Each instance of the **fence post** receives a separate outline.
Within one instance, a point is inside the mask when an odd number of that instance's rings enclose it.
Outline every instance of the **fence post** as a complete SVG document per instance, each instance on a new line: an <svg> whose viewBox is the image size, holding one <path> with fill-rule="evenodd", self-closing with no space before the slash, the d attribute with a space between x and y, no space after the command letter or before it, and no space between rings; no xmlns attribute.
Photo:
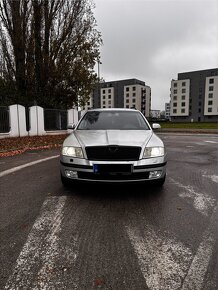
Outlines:
<svg viewBox="0 0 218 290"><path fill-rule="evenodd" d="M69 109L68 112L68 124L76 124L78 121L78 111L75 109Z"/></svg>
<svg viewBox="0 0 218 290"><path fill-rule="evenodd" d="M42 107L37 106L34 106L30 107L30 127L29 134L30 136L41 135L45 135L46 133L44 129L44 111Z"/></svg>
<svg viewBox="0 0 218 290"><path fill-rule="evenodd" d="M78 112L78 118L81 119L81 117L85 114L87 110L82 110Z"/></svg>
<svg viewBox="0 0 218 290"><path fill-rule="evenodd" d="M37 113L36 106L33 106L29 108L29 115L30 113L29 120L30 126L29 135L32 136L38 135L37 132L38 132L37 127L38 126L37 123Z"/></svg>
<svg viewBox="0 0 218 290"><path fill-rule="evenodd" d="M9 106L10 118L11 129L10 132L10 137L17 137L28 136L28 132L26 130L26 122L25 109L23 106L16 104L14 105Z"/></svg>

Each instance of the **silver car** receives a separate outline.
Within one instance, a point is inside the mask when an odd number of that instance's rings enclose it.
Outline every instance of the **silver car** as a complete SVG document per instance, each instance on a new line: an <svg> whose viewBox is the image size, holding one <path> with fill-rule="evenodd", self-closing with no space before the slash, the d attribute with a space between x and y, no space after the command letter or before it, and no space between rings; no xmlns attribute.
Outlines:
<svg viewBox="0 0 218 290"><path fill-rule="evenodd" d="M153 131L145 117L138 110L132 109L94 109L86 112L80 120L77 125L72 126L73 131L65 140L62 147L60 159L61 179L65 185L74 180L101 182L134 182L151 181L156 184L162 186L164 183L166 175L166 154L163 142ZM153 129L161 126L157 124L153 124Z"/></svg>

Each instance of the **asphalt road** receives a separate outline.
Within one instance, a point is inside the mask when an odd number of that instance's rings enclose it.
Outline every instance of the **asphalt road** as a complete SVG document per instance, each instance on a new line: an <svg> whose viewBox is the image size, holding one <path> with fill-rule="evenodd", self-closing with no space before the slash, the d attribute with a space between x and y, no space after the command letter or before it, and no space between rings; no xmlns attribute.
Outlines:
<svg viewBox="0 0 218 290"><path fill-rule="evenodd" d="M0 289L49 289L90 290L94 289L121 290L177 290L218 290L218 136L202 135L160 134L168 151L167 181L162 189L151 188L146 185L85 185L66 189L62 187L59 177L59 168L58 151L27 152L23 155L0 159ZM54 157L38 163L34 161ZM16 171L10 170L16 167Z"/></svg>

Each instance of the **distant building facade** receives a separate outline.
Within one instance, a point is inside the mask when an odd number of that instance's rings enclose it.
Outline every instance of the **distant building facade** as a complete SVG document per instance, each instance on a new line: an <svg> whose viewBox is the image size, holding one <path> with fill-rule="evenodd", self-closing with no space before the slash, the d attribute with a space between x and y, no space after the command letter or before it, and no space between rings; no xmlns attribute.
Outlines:
<svg viewBox="0 0 218 290"><path fill-rule="evenodd" d="M171 80L170 107L170 111L171 121L184 122L218 122L218 68L214 68L216 69L211 69L198 71L188 72L178 74L178 80Z"/></svg>
<svg viewBox="0 0 218 290"><path fill-rule="evenodd" d="M127 80L122 80L107 82L102 82L98 84L85 108L85 109L96 108L135 108L143 113L147 117L149 117L151 108L151 88L145 84L145 82L135 79L125 79Z"/></svg>
<svg viewBox="0 0 218 290"><path fill-rule="evenodd" d="M170 103L165 103L165 119L170 120Z"/></svg>
<svg viewBox="0 0 218 290"><path fill-rule="evenodd" d="M150 115L150 117L156 119L160 119L161 117L161 111L159 110L151 110Z"/></svg>

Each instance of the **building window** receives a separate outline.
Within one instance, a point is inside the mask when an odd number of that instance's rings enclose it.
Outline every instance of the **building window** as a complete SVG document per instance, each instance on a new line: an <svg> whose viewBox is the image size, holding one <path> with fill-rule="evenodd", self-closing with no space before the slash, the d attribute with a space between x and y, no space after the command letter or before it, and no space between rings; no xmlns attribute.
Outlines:
<svg viewBox="0 0 218 290"><path fill-rule="evenodd" d="M213 98L213 93L209 93L208 98Z"/></svg>
<svg viewBox="0 0 218 290"><path fill-rule="evenodd" d="M213 79L209 79L209 84L213 84L214 83L214 79L212 78Z"/></svg>
<svg viewBox="0 0 218 290"><path fill-rule="evenodd" d="M105 94L105 90L102 90L102 93Z"/></svg>
<svg viewBox="0 0 218 290"><path fill-rule="evenodd" d="M108 104L111 104L111 100L110 101L109 99Z"/></svg>
<svg viewBox="0 0 218 290"><path fill-rule="evenodd" d="M136 101L136 99L132 99L132 102L135 103Z"/></svg>
<svg viewBox="0 0 218 290"><path fill-rule="evenodd" d="M183 107L185 107L185 102L182 102L181 105Z"/></svg>
<svg viewBox="0 0 218 290"><path fill-rule="evenodd" d="M174 92L174 94L177 94L177 89L175 89Z"/></svg>
<svg viewBox="0 0 218 290"><path fill-rule="evenodd" d="M87 105L90 105L90 102L87 102Z"/></svg>
<svg viewBox="0 0 218 290"><path fill-rule="evenodd" d="M181 113L185 113L185 109L181 109Z"/></svg>
<svg viewBox="0 0 218 290"><path fill-rule="evenodd" d="M132 96L135 97L136 95L136 93L133 93Z"/></svg>
<svg viewBox="0 0 218 290"><path fill-rule="evenodd" d="M213 105L213 101L208 101L208 105Z"/></svg>
<svg viewBox="0 0 218 290"><path fill-rule="evenodd" d="M102 105L105 105L105 101L101 102L104 104Z"/></svg>
<svg viewBox="0 0 218 290"><path fill-rule="evenodd" d="M129 91L129 87L126 87L126 91Z"/></svg>
<svg viewBox="0 0 218 290"><path fill-rule="evenodd" d="M177 109L173 109L173 113L177 113Z"/></svg>
<svg viewBox="0 0 218 290"><path fill-rule="evenodd" d="M128 100L127 98L126 103L129 103L129 99Z"/></svg>
<svg viewBox="0 0 218 290"><path fill-rule="evenodd" d="M108 89L108 93L111 93L111 89Z"/></svg>
<svg viewBox="0 0 218 290"><path fill-rule="evenodd" d="M199 108L198 112L201 113L201 108Z"/></svg>
<svg viewBox="0 0 218 290"><path fill-rule="evenodd" d="M126 97L129 97L129 93L126 93Z"/></svg>
<svg viewBox="0 0 218 290"><path fill-rule="evenodd" d="M173 107L177 107L177 103L173 103Z"/></svg>
<svg viewBox="0 0 218 290"><path fill-rule="evenodd" d="M186 93L186 89L182 89L182 93Z"/></svg>
<svg viewBox="0 0 218 290"><path fill-rule="evenodd" d="M177 87L177 83L174 83L174 87Z"/></svg>
<svg viewBox="0 0 218 290"><path fill-rule="evenodd" d="M208 108L208 112L212 112L212 108Z"/></svg>
<svg viewBox="0 0 218 290"><path fill-rule="evenodd" d="M185 100L185 97L187 96L183 95L182 94L182 98L181 96L182 100Z"/></svg>
<svg viewBox="0 0 218 290"><path fill-rule="evenodd" d="M111 95L108 95L108 99L111 99Z"/></svg>
<svg viewBox="0 0 218 290"><path fill-rule="evenodd" d="M173 100L177 100L177 96L175 96L174 95Z"/></svg>
<svg viewBox="0 0 218 290"><path fill-rule="evenodd" d="M182 82L182 86L186 86L186 82Z"/></svg>
<svg viewBox="0 0 218 290"><path fill-rule="evenodd" d="M133 104L132 107L134 109L137 107Z"/></svg>
<svg viewBox="0 0 218 290"><path fill-rule="evenodd" d="M102 107L105 108L105 106Z"/></svg>
<svg viewBox="0 0 218 290"><path fill-rule="evenodd" d="M133 88L132 86L132 90L135 91L136 89L135 85Z"/></svg>
<svg viewBox="0 0 218 290"><path fill-rule="evenodd" d="M105 95L103 95L102 98L105 99Z"/></svg>
<svg viewBox="0 0 218 290"><path fill-rule="evenodd" d="M199 106L203 105L201 104L203 103L199 102Z"/></svg>
<svg viewBox="0 0 218 290"><path fill-rule="evenodd" d="M111 108L111 106L108 106L108 108Z"/></svg>
<svg viewBox="0 0 218 290"><path fill-rule="evenodd" d="M209 91L213 91L213 86L209 86Z"/></svg>
<svg viewBox="0 0 218 290"><path fill-rule="evenodd" d="M129 105L126 105L126 108L129 108Z"/></svg>

